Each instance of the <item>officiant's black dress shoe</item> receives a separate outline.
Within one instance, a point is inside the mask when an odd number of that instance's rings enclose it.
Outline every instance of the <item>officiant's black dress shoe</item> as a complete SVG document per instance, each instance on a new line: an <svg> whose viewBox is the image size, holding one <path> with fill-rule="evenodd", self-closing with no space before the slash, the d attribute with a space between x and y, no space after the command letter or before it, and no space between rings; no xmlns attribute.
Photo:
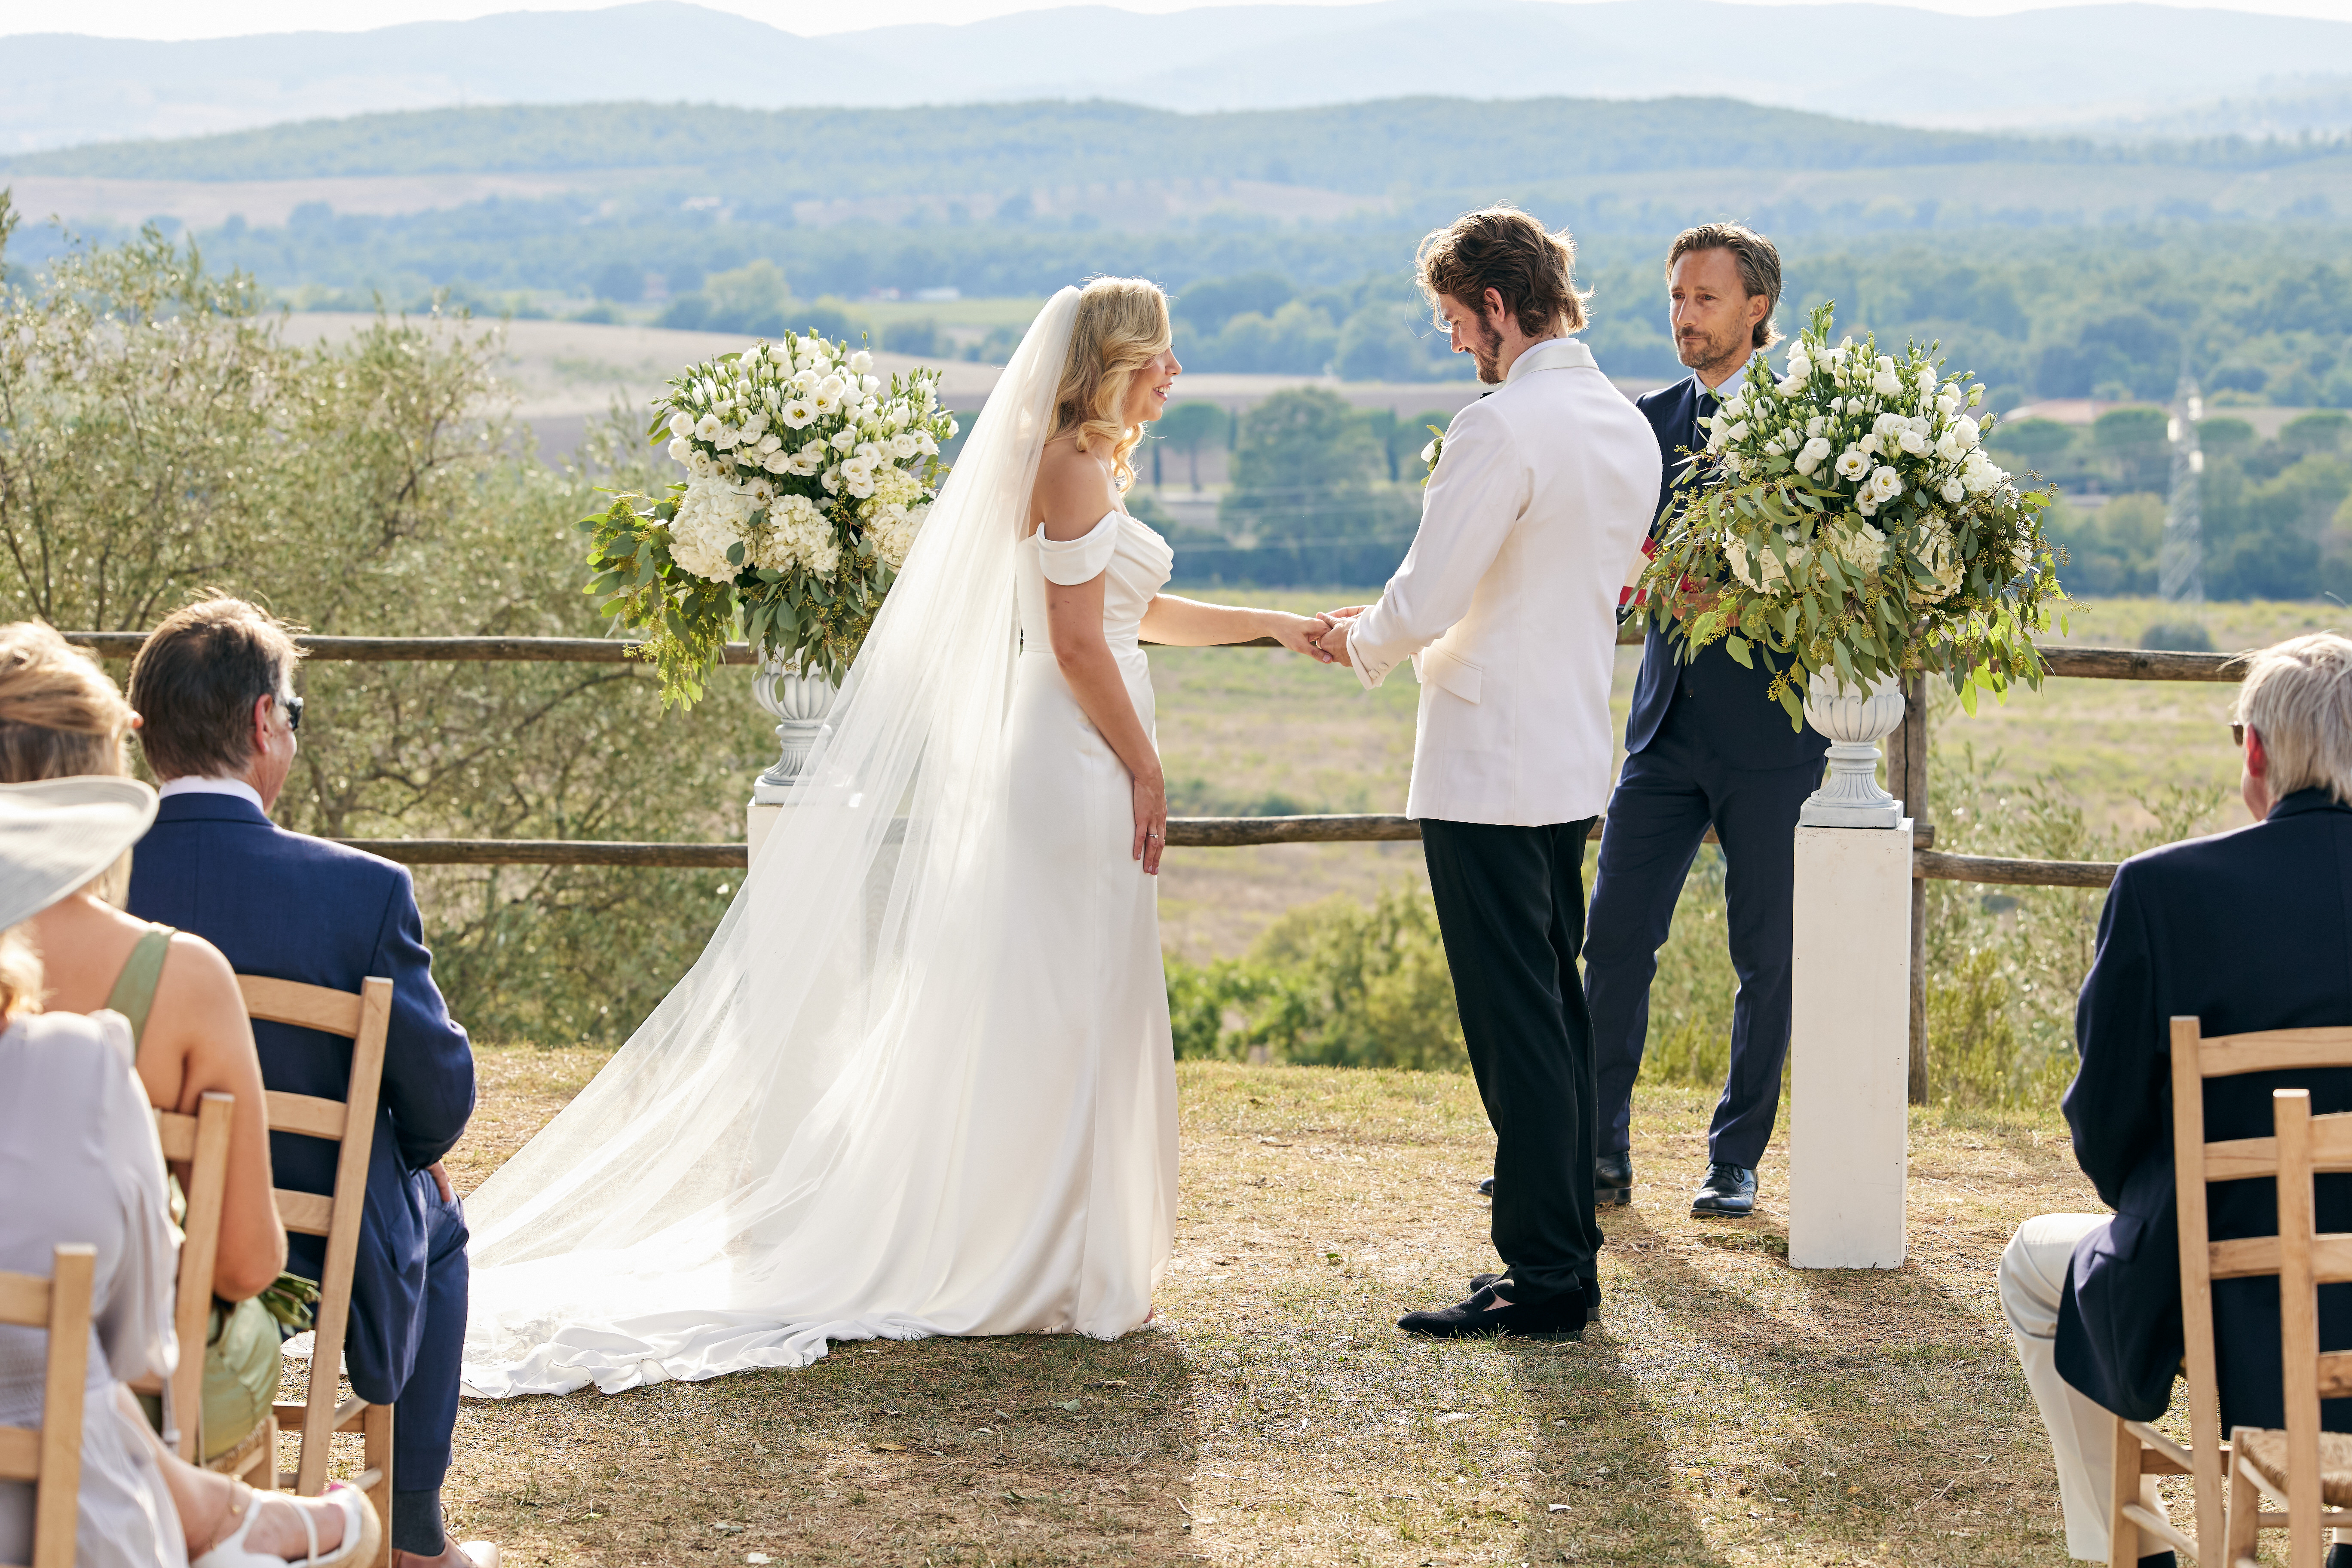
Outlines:
<svg viewBox="0 0 2352 1568"><path fill-rule="evenodd" d="M1600 1156L1595 1163L1594 1203L1596 1207L1630 1205L1633 1181L1630 1150L1614 1154ZM1491 1199L1495 1191L1495 1178L1490 1175L1477 1184L1477 1192Z"/></svg>
<svg viewBox="0 0 2352 1568"><path fill-rule="evenodd" d="M1596 1280L1587 1279L1582 1282L1582 1289L1586 1306L1586 1320L1587 1323L1599 1321L1601 1317L1599 1287ZM1470 1281L1470 1289L1473 1294L1496 1284L1507 1276L1496 1273L1481 1273L1473 1276Z"/></svg>
<svg viewBox="0 0 2352 1568"><path fill-rule="evenodd" d="M1633 1185L1633 1173L1630 1151L1598 1156L1595 1163L1594 1202L1596 1207L1629 1205L1631 1202Z"/></svg>
<svg viewBox="0 0 2352 1568"><path fill-rule="evenodd" d="M1693 1201L1692 1215L1703 1217L1747 1217L1753 1213L1757 1189L1756 1170L1717 1162L1709 1166L1706 1179Z"/></svg>
<svg viewBox="0 0 2352 1568"><path fill-rule="evenodd" d="M1448 1308L1407 1313L1397 1325L1407 1333L1445 1339L1508 1335L1517 1338L1549 1341L1580 1341L1586 1321L1586 1301L1580 1289L1541 1303L1496 1305L1496 1289L1491 1285L1475 1291L1469 1300Z"/></svg>

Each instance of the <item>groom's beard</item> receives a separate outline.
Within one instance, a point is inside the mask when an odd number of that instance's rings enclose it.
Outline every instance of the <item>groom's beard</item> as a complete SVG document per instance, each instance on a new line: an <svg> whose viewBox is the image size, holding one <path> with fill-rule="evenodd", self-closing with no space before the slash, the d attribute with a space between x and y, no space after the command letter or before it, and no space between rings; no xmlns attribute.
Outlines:
<svg viewBox="0 0 2352 1568"><path fill-rule="evenodd" d="M1505 379L1499 363L1502 340L1500 331L1483 320L1475 322L1473 339L1472 353L1479 381L1487 384L1498 384Z"/></svg>

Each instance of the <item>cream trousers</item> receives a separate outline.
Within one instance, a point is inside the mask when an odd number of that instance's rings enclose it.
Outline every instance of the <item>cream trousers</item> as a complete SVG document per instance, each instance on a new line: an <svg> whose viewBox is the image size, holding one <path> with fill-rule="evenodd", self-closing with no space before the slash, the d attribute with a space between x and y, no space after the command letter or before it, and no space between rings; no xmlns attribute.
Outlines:
<svg viewBox="0 0 2352 1568"><path fill-rule="evenodd" d="M2054 1344L2060 1302L2073 1251L2084 1236L2107 1222L2105 1215L2055 1214L2024 1221L2004 1250L1998 1271L1999 1295L2027 1382L2053 1445L2070 1557L2105 1563L2109 1543L2107 1509L2114 1458L2112 1414L2068 1385L2054 1365ZM2143 1482L2144 1500L2161 1512L2152 1477Z"/></svg>

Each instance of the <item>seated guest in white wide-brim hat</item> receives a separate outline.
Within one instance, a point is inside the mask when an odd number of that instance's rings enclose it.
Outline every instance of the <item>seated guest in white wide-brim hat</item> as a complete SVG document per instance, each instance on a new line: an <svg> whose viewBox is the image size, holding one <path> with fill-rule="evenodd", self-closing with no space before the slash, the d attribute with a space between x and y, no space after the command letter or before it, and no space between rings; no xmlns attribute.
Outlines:
<svg viewBox="0 0 2352 1568"><path fill-rule="evenodd" d="M160 1445L122 1384L132 1377L170 1374L179 1353L172 1326L178 1241L169 1215L163 1163L146 1096L133 1068L130 1028L120 1014L42 1014L42 964L26 932L29 918L101 877L145 831L156 810L155 792L137 780L100 775L0 785L0 1270L47 1276L58 1244L88 1244L97 1250L77 1535L77 1562L89 1566L255 1568L289 1561L322 1565L371 1562L382 1542L381 1525L363 1493L334 1483L323 1498L257 1500L241 1482L190 1466ZM37 1427L42 1419L47 1346L42 1331L0 1326L0 1425ZM27 1485L0 1483L0 1561L30 1561L32 1490Z"/></svg>

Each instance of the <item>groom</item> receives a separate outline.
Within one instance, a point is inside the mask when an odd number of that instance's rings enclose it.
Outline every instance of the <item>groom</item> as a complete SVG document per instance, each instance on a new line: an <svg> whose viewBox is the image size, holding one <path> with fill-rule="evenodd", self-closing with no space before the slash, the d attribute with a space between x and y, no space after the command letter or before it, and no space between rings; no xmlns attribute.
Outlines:
<svg viewBox="0 0 2352 1568"><path fill-rule="evenodd" d="M1453 339L1495 391L1454 417L1425 492L1423 516L1412 548L1375 605L1335 612L1319 645L1373 688L1409 658L1422 685L1408 814L1420 821L1430 879L1471 1062L1497 1141L1492 1237L1507 1272L1475 1278L1467 1301L1400 1320L1406 1331L1437 1337L1497 1333L1576 1337L1598 1309L1592 1187L1597 1101L1591 1029L1576 963L1584 929L1582 851L1610 792L1613 743L1609 707L1618 589L1648 525L1662 467L1649 427L1570 334L1586 324L1569 239L1507 205L1469 214L1423 241L1418 280Z"/></svg>

